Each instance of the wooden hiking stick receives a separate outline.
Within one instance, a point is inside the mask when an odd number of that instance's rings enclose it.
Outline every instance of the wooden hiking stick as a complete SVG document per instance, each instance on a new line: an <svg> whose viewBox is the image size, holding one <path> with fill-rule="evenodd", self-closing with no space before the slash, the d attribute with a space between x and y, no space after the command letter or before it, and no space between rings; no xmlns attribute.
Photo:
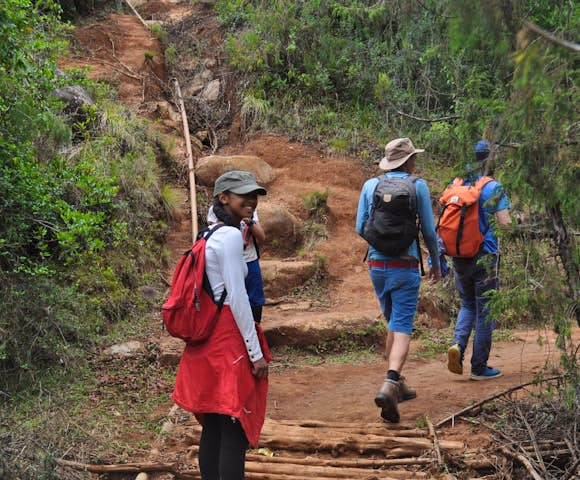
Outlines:
<svg viewBox="0 0 580 480"><path fill-rule="evenodd" d="M175 85L175 88L181 114L184 135L186 146L188 164L191 210L192 232L192 244L196 240L198 232L197 213L197 206L196 191L194 167L192 150L188 122L184 103L180 87L177 78L172 79Z"/></svg>

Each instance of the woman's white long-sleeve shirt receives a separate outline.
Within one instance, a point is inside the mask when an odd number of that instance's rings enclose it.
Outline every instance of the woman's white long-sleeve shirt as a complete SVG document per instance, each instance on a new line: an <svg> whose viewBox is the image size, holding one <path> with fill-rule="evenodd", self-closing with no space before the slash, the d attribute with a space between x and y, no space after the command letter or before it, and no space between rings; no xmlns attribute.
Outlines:
<svg viewBox="0 0 580 480"><path fill-rule="evenodd" d="M247 273L247 267L243 257L243 241L241 231L234 227L225 226L215 231L207 241L205 266L207 275L213 290L215 300L218 301L225 287L227 292L225 303L230 306L236 323L244 341L250 359L253 363L263 357L256 331L249 301L245 287L245 277Z"/></svg>

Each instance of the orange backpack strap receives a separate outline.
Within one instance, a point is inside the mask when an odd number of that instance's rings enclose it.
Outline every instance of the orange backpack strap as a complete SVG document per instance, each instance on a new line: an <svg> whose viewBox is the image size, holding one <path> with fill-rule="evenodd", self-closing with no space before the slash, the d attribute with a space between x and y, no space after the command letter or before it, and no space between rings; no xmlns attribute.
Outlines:
<svg viewBox="0 0 580 480"><path fill-rule="evenodd" d="M459 186L460 186L464 184L464 180L462 178L458 177L457 177L453 180L452 185Z"/></svg>
<svg viewBox="0 0 580 480"><path fill-rule="evenodd" d="M474 186L480 192L481 192L484 186L490 182L494 179L488 176L483 176L478 180Z"/></svg>

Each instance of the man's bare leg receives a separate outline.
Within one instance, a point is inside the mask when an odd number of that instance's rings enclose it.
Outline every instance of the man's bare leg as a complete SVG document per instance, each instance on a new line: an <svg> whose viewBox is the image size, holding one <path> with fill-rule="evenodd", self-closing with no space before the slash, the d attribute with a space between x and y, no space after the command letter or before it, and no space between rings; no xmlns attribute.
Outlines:
<svg viewBox="0 0 580 480"><path fill-rule="evenodd" d="M409 350L410 342L410 335L402 333L389 331L387 336L388 366L388 370L393 370L401 374ZM389 335L393 337L391 341ZM389 349L389 343L391 344Z"/></svg>

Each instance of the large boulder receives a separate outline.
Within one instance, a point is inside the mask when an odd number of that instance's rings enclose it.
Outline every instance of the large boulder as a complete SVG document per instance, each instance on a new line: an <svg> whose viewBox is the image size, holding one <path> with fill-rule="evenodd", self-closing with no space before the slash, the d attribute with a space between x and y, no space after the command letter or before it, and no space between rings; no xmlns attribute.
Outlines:
<svg viewBox="0 0 580 480"><path fill-rule="evenodd" d="M260 245L272 253L287 254L294 252L298 245L301 243L303 226L301 221L290 212L285 205L268 201L266 196L258 205L258 213L260 222L266 234L266 240Z"/></svg>
<svg viewBox="0 0 580 480"><path fill-rule="evenodd" d="M199 183L206 186L212 186L217 178L225 172L231 170L242 170L251 172L256 176L258 183L266 186L272 182L275 178L275 174L270 165L258 157L246 155L221 156L216 155L199 158L196 163L196 178Z"/></svg>
<svg viewBox="0 0 580 480"><path fill-rule="evenodd" d="M295 288L307 282L316 272L316 266L313 262L305 261L260 260L260 264L263 278L265 295L269 297L279 297L290 293Z"/></svg>
<svg viewBox="0 0 580 480"><path fill-rule="evenodd" d="M92 120L91 111L95 104L92 98L84 88L78 85L69 85L51 92L53 96L65 104L63 111L70 120L71 125L75 134L79 133L78 125L82 124L86 127Z"/></svg>

